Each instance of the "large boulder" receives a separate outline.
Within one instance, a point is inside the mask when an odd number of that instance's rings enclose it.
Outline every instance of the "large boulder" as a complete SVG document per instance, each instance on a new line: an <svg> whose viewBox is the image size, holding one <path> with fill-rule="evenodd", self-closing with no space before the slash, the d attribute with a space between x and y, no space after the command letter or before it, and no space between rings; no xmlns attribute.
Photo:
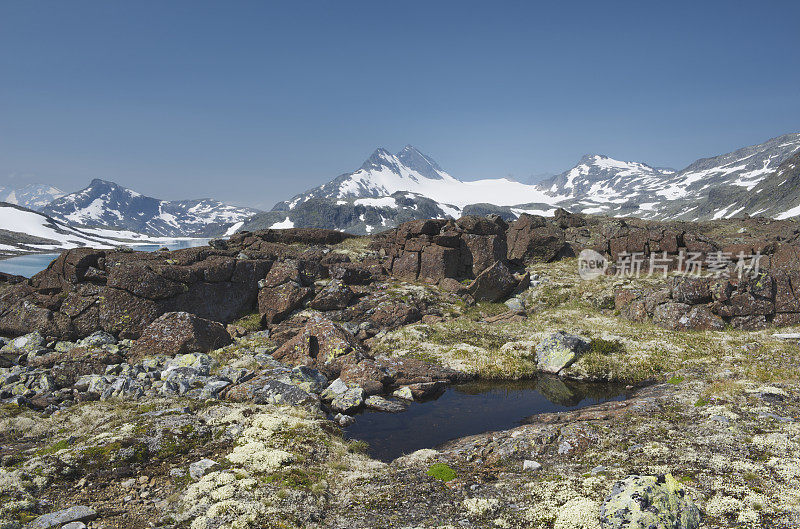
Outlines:
<svg viewBox="0 0 800 529"><path fill-rule="evenodd" d="M514 291L518 286L520 281L511 272L503 262L499 261L480 273L476 279L467 287L467 293L476 301L487 301L494 302L502 300Z"/></svg>
<svg viewBox="0 0 800 529"><path fill-rule="evenodd" d="M366 351L359 341L349 332L341 326L319 315L315 314L311 316L301 332L285 343L272 354L275 359L288 364L314 367L331 379L337 378L343 366L349 364L356 364L366 357Z"/></svg>
<svg viewBox="0 0 800 529"><path fill-rule="evenodd" d="M536 351L537 369L543 373L556 374L573 364L580 356L588 351L590 347L590 341L584 338L559 331L539 343L536 347Z"/></svg>
<svg viewBox="0 0 800 529"><path fill-rule="evenodd" d="M681 320L690 310L691 306L685 303L671 302L657 305L653 311L653 322L658 325L671 329L678 329L682 327Z"/></svg>
<svg viewBox="0 0 800 529"><path fill-rule="evenodd" d="M263 315L264 319L267 323L277 323L281 321L294 311L303 306L303 304L313 293L313 289L309 287L304 287L293 281L289 281L278 286L262 288L258 294L258 307L259 313Z"/></svg>
<svg viewBox="0 0 800 529"><path fill-rule="evenodd" d="M520 263L537 262L550 262L570 254L571 250L565 239L564 230L556 226L549 225L544 217L523 214L509 226L507 234L507 259Z"/></svg>
<svg viewBox="0 0 800 529"><path fill-rule="evenodd" d="M130 350L130 357L135 358L140 358L144 356L160 354L171 356L193 352L206 352L231 344L232 340L224 326L217 322L205 319L186 312L169 312L159 317L148 326Z"/></svg>
<svg viewBox="0 0 800 529"><path fill-rule="evenodd" d="M669 474L658 476L645 476L633 475L617 483L602 505L600 515L602 529L697 529L701 522L701 513L678 481Z"/></svg>
<svg viewBox="0 0 800 529"><path fill-rule="evenodd" d="M356 295L352 289L340 280L333 280L324 288L319 292L309 304L311 308L321 311L329 311L342 309L346 308Z"/></svg>

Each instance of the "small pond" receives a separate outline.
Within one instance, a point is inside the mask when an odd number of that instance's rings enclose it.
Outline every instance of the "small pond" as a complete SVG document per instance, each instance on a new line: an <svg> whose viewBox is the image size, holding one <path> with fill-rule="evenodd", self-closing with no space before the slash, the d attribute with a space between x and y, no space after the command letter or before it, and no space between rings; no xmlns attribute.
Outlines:
<svg viewBox="0 0 800 529"><path fill-rule="evenodd" d="M626 399L630 393L621 385L573 383L549 377L531 380L515 381L479 381L449 387L435 400L411 403L406 412L390 413L367 410L355 416L356 422L345 429L346 438L366 441L369 445L368 452L372 457L385 461L390 461L402 455L424 448L434 448L450 440L486 432L510 429L525 423L525 419L537 414L572 410L607 401Z"/></svg>
<svg viewBox="0 0 800 529"><path fill-rule="evenodd" d="M43 270L60 254L58 253L44 253L42 254L32 254L19 256L6 259L0 259L0 272L27 277L30 277ZM153 251L166 246L171 250L200 246L207 244L208 239L182 239L156 244L133 244L129 246L137 251Z"/></svg>

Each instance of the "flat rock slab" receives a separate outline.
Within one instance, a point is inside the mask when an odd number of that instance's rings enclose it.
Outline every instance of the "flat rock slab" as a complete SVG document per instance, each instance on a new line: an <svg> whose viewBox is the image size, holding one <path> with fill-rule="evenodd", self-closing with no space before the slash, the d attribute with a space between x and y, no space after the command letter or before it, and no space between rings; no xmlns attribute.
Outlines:
<svg viewBox="0 0 800 529"><path fill-rule="evenodd" d="M74 506L69 508L43 515L30 522L27 527L29 529L47 529L60 526L71 522L80 522L94 519L97 515L95 510L87 506Z"/></svg>

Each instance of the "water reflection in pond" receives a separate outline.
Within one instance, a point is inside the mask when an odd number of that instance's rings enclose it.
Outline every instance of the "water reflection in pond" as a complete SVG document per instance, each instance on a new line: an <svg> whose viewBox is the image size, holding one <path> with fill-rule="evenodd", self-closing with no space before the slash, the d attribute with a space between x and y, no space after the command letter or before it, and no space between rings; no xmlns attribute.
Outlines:
<svg viewBox="0 0 800 529"><path fill-rule="evenodd" d="M412 403L406 412L392 414L367 410L356 416L356 422L346 429L346 437L366 441L369 445L369 455L387 461L422 448L433 448L453 439L485 432L509 429L522 424L526 418L536 414L571 410L611 400L624 400L628 394L623 386L610 384L591 384L567 382L554 377L541 377L533 380L513 381L478 381L450 387L436 399L420 403Z"/></svg>

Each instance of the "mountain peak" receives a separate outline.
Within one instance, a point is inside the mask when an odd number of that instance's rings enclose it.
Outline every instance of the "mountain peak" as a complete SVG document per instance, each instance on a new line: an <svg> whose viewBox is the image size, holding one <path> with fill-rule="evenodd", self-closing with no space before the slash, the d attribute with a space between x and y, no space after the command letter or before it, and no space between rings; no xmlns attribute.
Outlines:
<svg viewBox="0 0 800 529"><path fill-rule="evenodd" d="M401 151L396 154L397 158L402 164L429 179L443 179L442 175L443 171L439 165L430 157L422 153L416 148L409 144L404 147Z"/></svg>
<svg viewBox="0 0 800 529"><path fill-rule="evenodd" d="M396 165L396 161L391 153L386 149L378 146L362 165L361 169L367 170L374 169L378 169L383 166L392 166Z"/></svg>

